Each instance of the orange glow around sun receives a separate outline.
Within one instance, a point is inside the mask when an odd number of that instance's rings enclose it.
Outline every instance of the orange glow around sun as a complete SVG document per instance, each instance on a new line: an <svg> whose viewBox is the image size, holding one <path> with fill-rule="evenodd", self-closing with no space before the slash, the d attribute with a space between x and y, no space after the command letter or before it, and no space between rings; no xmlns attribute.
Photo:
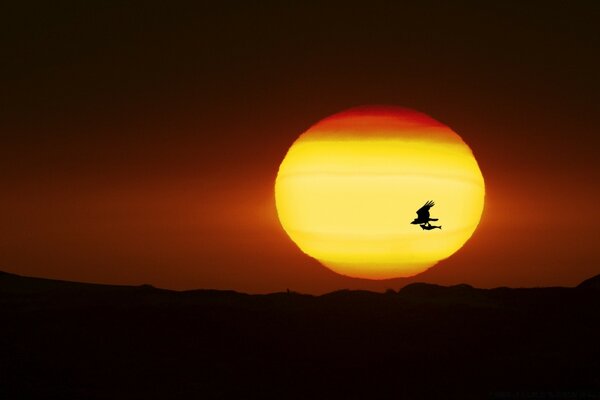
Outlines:
<svg viewBox="0 0 600 400"><path fill-rule="evenodd" d="M275 185L275 193L278 216L284 229L300 249L337 273L354 277L377 279L408 276L421 272L457 251L471 236L478 225L483 209L485 192L483 176L470 149L458 135L449 128L424 114L408 109L393 107L362 107L345 111L323 119L300 136L291 147L280 166ZM442 229L426 230L410 223L416 216L416 212L428 199L436 202L430 210L431 218L438 218Z"/></svg>

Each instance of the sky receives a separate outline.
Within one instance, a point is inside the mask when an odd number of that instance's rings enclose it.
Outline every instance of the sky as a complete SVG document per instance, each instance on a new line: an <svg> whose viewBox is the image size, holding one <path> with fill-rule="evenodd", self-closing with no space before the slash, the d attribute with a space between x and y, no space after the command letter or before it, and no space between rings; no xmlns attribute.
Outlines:
<svg viewBox="0 0 600 400"><path fill-rule="evenodd" d="M573 285L600 272L600 213L598 209L600 166L598 161L600 70L600 5L596 2L571 2L554 5L547 2L499 2L337 3L190 4L152 1L138 2L15 2L1 6L0 124L0 270L48 278L117 284L147 284L174 289L211 288L260 293L287 289L316 294L344 288L378 290L400 287L409 280L369 281L338 276L299 251L281 228L275 211L273 187L279 164L296 138L318 120L351 107L384 103L420 110L455 130L473 150L486 182L486 206L478 230L460 251L412 280L444 284L466 283L480 287Z"/></svg>

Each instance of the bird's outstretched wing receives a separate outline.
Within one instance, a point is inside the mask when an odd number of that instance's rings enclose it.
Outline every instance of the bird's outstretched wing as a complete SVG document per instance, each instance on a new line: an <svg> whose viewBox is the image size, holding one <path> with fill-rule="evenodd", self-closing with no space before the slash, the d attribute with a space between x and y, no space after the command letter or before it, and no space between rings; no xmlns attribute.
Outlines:
<svg viewBox="0 0 600 400"><path fill-rule="evenodd" d="M416 211L419 220L428 220L430 216L429 209L435 205L436 204L432 201L427 201L420 209Z"/></svg>

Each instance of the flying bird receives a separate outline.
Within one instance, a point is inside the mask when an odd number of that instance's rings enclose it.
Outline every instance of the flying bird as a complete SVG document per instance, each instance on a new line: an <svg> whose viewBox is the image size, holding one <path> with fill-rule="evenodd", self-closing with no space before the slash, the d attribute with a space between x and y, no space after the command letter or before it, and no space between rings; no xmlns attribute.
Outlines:
<svg viewBox="0 0 600 400"><path fill-rule="evenodd" d="M423 230L441 229L441 226L434 226L430 224L430 221L438 221L438 218L430 218L430 208L436 204L430 200L425 203L420 209L416 211L417 217L410 224L416 224L420 225Z"/></svg>

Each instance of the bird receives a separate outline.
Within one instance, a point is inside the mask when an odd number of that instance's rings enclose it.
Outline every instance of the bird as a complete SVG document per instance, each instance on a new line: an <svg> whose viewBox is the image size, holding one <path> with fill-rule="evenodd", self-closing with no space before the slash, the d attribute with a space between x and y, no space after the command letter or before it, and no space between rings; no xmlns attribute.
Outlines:
<svg viewBox="0 0 600 400"><path fill-rule="evenodd" d="M431 219L429 209L435 205L434 201L428 200L422 207L416 211L417 217L410 224L416 224L420 225L423 230L429 230L437 228L441 230L441 226L434 226L430 224L430 221L438 221L438 218L432 218Z"/></svg>

